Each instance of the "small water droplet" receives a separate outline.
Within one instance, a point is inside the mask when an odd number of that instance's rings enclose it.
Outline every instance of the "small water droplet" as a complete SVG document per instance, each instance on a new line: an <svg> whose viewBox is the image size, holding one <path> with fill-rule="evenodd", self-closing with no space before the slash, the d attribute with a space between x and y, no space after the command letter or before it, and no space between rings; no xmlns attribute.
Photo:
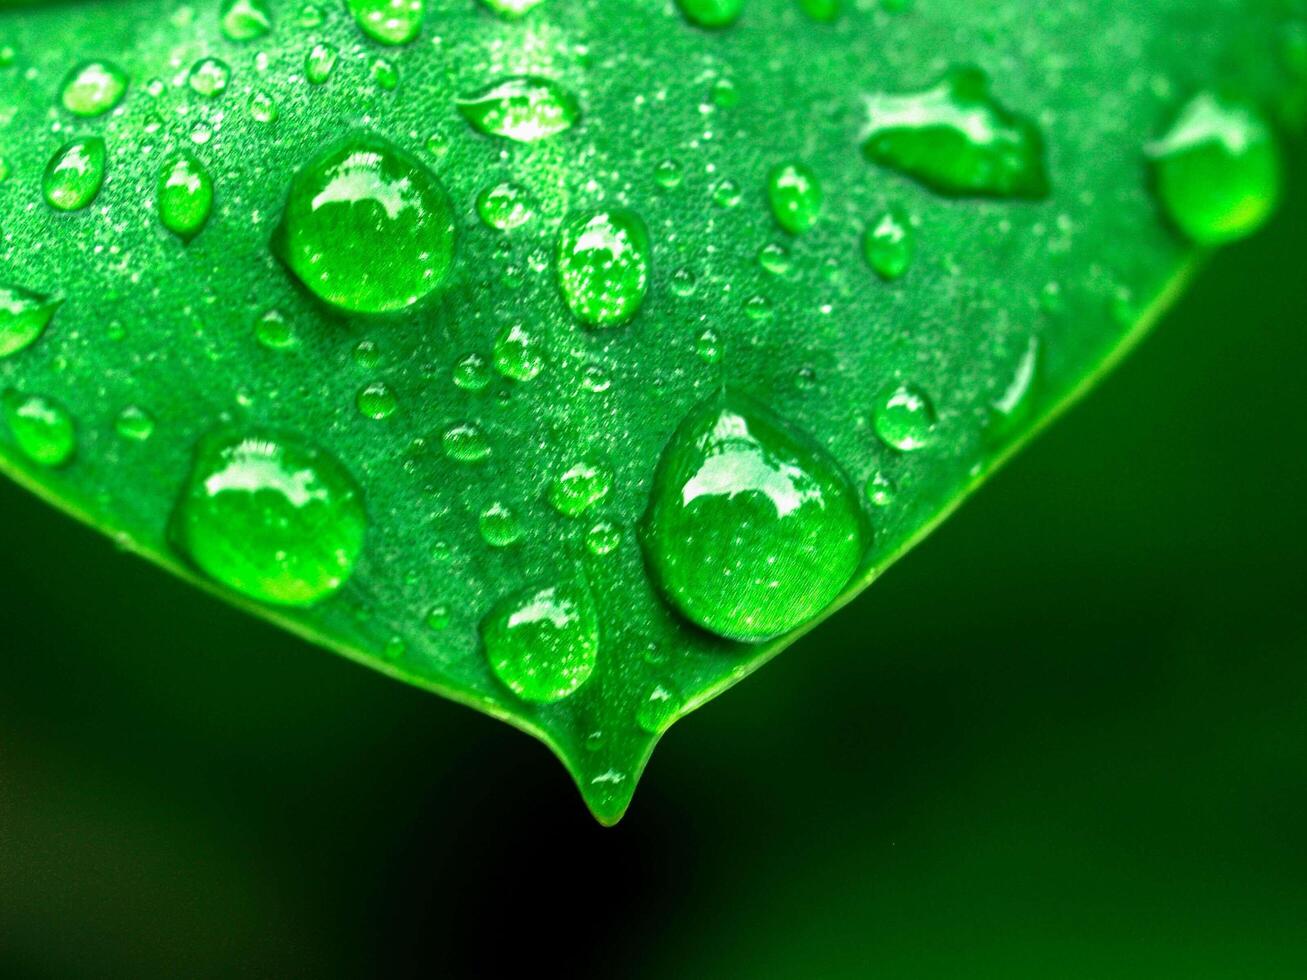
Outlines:
<svg viewBox="0 0 1307 980"><path fill-rule="evenodd" d="M47 397L10 390L3 397L5 418L10 432L22 453L35 463L48 467L59 467L69 460L76 448L76 433L72 417L60 403Z"/></svg>
<svg viewBox="0 0 1307 980"><path fill-rule="evenodd" d="M657 466L648 509L641 528L641 540L654 578L666 599L691 621L723 637L754 642L780 635L814 618L840 594L860 564L870 538L856 492L834 459L751 400L736 393L712 397L692 410L671 437Z"/></svg>
<svg viewBox="0 0 1307 980"><path fill-rule="evenodd" d="M911 224L907 216L897 209L890 209L866 229L863 239L863 251L865 259L877 276L886 281L898 280L910 267L915 251L915 238Z"/></svg>
<svg viewBox="0 0 1307 980"><path fill-rule="evenodd" d="M598 621L592 599L583 587L566 584L552 587L524 590L507 597L495 605L480 625L489 664L499 680L523 700L540 703L553 703L569 697L589 679L595 668L599 647Z"/></svg>
<svg viewBox="0 0 1307 980"><path fill-rule="evenodd" d="M656 684L638 707L636 713L636 721L639 727L650 734L658 735L663 733L676 719L683 706L680 696L668 684Z"/></svg>
<svg viewBox="0 0 1307 980"><path fill-rule="evenodd" d="M1267 122L1251 107L1204 91L1189 101L1164 136L1146 147L1153 171L1156 190L1170 220L1195 243L1215 246L1242 238L1259 229L1274 212L1281 194L1281 161L1275 137Z"/></svg>
<svg viewBox="0 0 1307 980"><path fill-rule="evenodd" d="M796 235L803 233L813 226L820 215L823 203L823 193L815 173L802 163L789 163L773 168L768 175L767 192L772 212L779 226L789 234Z"/></svg>
<svg viewBox="0 0 1307 980"><path fill-rule="evenodd" d="M334 69L338 58L338 52L334 45L324 42L314 44L306 56L305 67L305 77L310 84L317 85L323 84L328 80Z"/></svg>
<svg viewBox="0 0 1307 980"><path fill-rule="evenodd" d="M278 310L269 310L260 316L255 325L255 334L258 344L270 350L287 350L298 346L298 338L290 324Z"/></svg>
<svg viewBox="0 0 1307 980"><path fill-rule="evenodd" d="M98 137L88 137L67 143L56 152L49 162L43 176L43 195L50 206L62 211L80 210L90 205L98 194L105 178L106 160L106 149L104 141Z"/></svg>
<svg viewBox="0 0 1307 980"><path fill-rule="evenodd" d="M447 429L442 436L442 447L447 457L454 461L464 463L479 463L491 455L491 446L483 431L476 423L468 422L455 424Z"/></svg>
<svg viewBox="0 0 1307 980"><path fill-rule="evenodd" d="M721 360L722 352L722 346L718 333L711 328L705 328L696 339L696 354L704 364L714 364Z"/></svg>
<svg viewBox="0 0 1307 980"><path fill-rule="evenodd" d="M425 618L426 627L434 631L442 631L448 627L452 618L450 607L443 603L438 603L430 608Z"/></svg>
<svg viewBox="0 0 1307 980"><path fill-rule="evenodd" d="M557 276L562 296L574 315L589 326L610 327L624 324L636 315L647 293L650 271L650 245L647 229L642 219L634 211L618 210L579 216L566 223L560 232L556 253Z"/></svg>
<svg viewBox="0 0 1307 980"><path fill-rule="evenodd" d="M224 0L221 10L221 27L224 35L230 40L236 42L248 41L264 36L271 30L272 18L265 0Z"/></svg>
<svg viewBox="0 0 1307 980"><path fill-rule="evenodd" d="M134 442L145 442L153 435L156 425L154 418L149 412L137 405L127 405L120 411L115 420L114 426L117 433L121 438Z"/></svg>
<svg viewBox="0 0 1307 980"><path fill-rule="evenodd" d="M302 29L311 29L320 26L325 20L326 14L322 7L315 3L310 2L302 5L297 15L297 24Z"/></svg>
<svg viewBox="0 0 1307 980"><path fill-rule="evenodd" d="M521 523L512 509L503 503L494 502L483 510L479 517L479 531L484 541L493 548L504 548L513 545L521 538L522 532Z"/></svg>
<svg viewBox="0 0 1307 980"><path fill-rule="evenodd" d="M258 90L251 95L249 103L251 117L257 122L265 124L273 122L279 117L280 111L275 101L266 91Z"/></svg>
<svg viewBox="0 0 1307 980"><path fill-rule="evenodd" d="M61 101L65 108L74 114L85 117L98 116L111 110L121 101L128 85L128 79L125 73L111 62L97 60L84 62L74 67L65 78L61 90Z"/></svg>
<svg viewBox="0 0 1307 980"><path fill-rule="evenodd" d="M887 507L893 500L895 488L891 480L879 471L871 475L867 482L865 492L868 501L877 508Z"/></svg>
<svg viewBox="0 0 1307 980"><path fill-rule="evenodd" d="M687 20L694 25L708 29L721 29L734 24L744 9L744 0L676 0L678 6Z"/></svg>
<svg viewBox="0 0 1307 980"><path fill-rule="evenodd" d="M680 185L684 175L682 166L675 159L664 159L656 165L654 173L655 181L662 187L666 189L672 189Z"/></svg>
<svg viewBox="0 0 1307 980"><path fill-rule="evenodd" d="M369 74L374 84L382 91L394 91L399 84L399 73L397 67L387 59L378 57L371 60L369 67Z"/></svg>
<svg viewBox="0 0 1307 980"><path fill-rule="evenodd" d="M679 297L686 298L693 294L697 285L697 280L694 274L690 269L682 267L673 273L670 283L670 287L673 293Z"/></svg>
<svg viewBox="0 0 1307 980"><path fill-rule="evenodd" d="M522 226L533 218L535 214L534 203L526 192L518 186L510 182L503 182L482 190L478 195L476 203L478 215L486 226L504 232L510 231Z"/></svg>
<svg viewBox="0 0 1307 980"><path fill-rule="evenodd" d="M595 556L602 556L612 553L621 544L622 536L622 530L619 526L608 520L600 520L591 526L586 535L585 543L588 550Z"/></svg>
<svg viewBox="0 0 1307 980"><path fill-rule="evenodd" d="M507 326L501 330L494 343L493 350L493 361L495 369L504 377L521 382L529 381L538 376L543 369L545 363L541 340L520 323Z"/></svg>
<svg viewBox="0 0 1307 980"><path fill-rule="evenodd" d="M375 381L360 389L356 397L356 406L360 414L372 420L383 420L392 416L398 408L398 400L392 388L383 381Z"/></svg>
<svg viewBox="0 0 1307 980"><path fill-rule="evenodd" d="M1019 422L1026 418L1030 410L1039 376L1040 350L1038 337L1032 336L1021 354L1009 383L1002 393L991 403L991 415L989 436L991 440L1007 440Z"/></svg>
<svg viewBox="0 0 1307 980"><path fill-rule="evenodd" d="M727 209L731 209L739 205L742 198L742 192L737 182L731 179L724 179L717 184L713 191L712 196L714 202L717 206Z"/></svg>
<svg viewBox="0 0 1307 980"><path fill-rule="evenodd" d="M407 44L415 38L420 31L425 11L425 0L347 0L347 6L357 25L366 36L381 44L394 46Z"/></svg>
<svg viewBox="0 0 1307 980"><path fill-rule="evenodd" d="M774 310L773 305L767 297L760 295L753 295L746 300L743 306L746 316L753 321L758 322L769 320L773 316Z"/></svg>
<svg viewBox="0 0 1307 980"><path fill-rule="evenodd" d="M8 357L26 348L36 341L45 330L61 303L47 295L28 290L14 285L0 284L0 358Z"/></svg>
<svg viewBox="0 0 1307 980"><path fill-rule="evenodd" d="M792 271L793 265L789 251L782 245L774 243L769 243L761 248L758 254L758 261L761 267L770 274L777 276L786 276Z"/></svg>
<svg viewBox="0 0 1307 980"><path fill-rule="evenodd" d="M361 493L353 478L336 459L313 446L288 437L266 433L216 433L201 440L173 516L170 532L179 549L203 572L231 589L258 600L281 605L304 606L318 602L339 589L349 577L361 551L367 523Z"/></svg>
<svg viewBox="0 0 1307 980"><path fill-rule="evenodd" d="M605 463L591 458L582 458L571 465L551 483L548 493L549 502L560 514L570 517L579 516L602 500L612 491L613 471Z"/></svg>
<svg viewBox="0 0 1307 980"><path fill-rule="evenodd" d="M719 108L730 109L738 105L740 100L739 90L733 81L728 78L719 78L713 82L710 92L710 99L713 105Z"/></svg>
<svg viewBox="0 0 1307 980"><path fill-rule="evenodd" d="M556 81L538 76L524 75L503 80L457 100L458 109L467 121L479 132L523 143L533 143L562 133L574 126L580 117L580 108L575 98Z"/></svg>
<svg viewBox="0 0 1307 980"><path fill-rule="evenodd" d="M360 130L318 154L295 174L274 244L279 256L306 287L326 303L355 313L384 313L402 309L427 296L443 283L453 262L455 234L453 206L443 185L419 160L380 137Z"/></svg>
<svg viewBox="0 0 1307 980"><path fill-rule="evenodd" d="M194 63L188 75L188 84L193 91L204 97L215 97L226 90L230 79L230 67L222 60L208 56Z"/></svg>
<svg viewBox="0 0 1307 980"><path fill-rule="evenodd" d="M862 150L870 160L911 177L936 192L947 195L1037 199L1045 197L1049 189L1042 134L1033 122L1004 108L990 95L988 78L976 68L954 69L938 86L908 94L879 94L865 98L867 119Z"/></svg>
<svg viewBox="0 0 1307 980"><path fill-rule="evenodd" d="M890 385L881 391L877 399L874 412L873 426L878 438L888 446L903 452L915 451L924 447L931 441L936 424L936 414L930 399L920 389L908 384Z"/></svg>
<svg viewBox="0 0 1307 980"><path fill-rule="evenodd" d="M453 371L453 379L456 386L466 391L473 392L482 391L490 382L490 366L488 361L483 355L474 352L465 355L456 362Z"/></svg>
<svg viewBox="0 0 1307 980"><path fill-rule="evenodd" d="M543 0L481 0L484 6L491 11L508 20L514 20L522 17L539 5Z"/></svg>
<svg viewBox="0 0 1307 980"><path fill-rule="evenodd" d="M208 220L214 196L213 183L207 171L198 159L184 150L164 165L158 184L158 211L162 225L185 242L191 241Z"/></svg>

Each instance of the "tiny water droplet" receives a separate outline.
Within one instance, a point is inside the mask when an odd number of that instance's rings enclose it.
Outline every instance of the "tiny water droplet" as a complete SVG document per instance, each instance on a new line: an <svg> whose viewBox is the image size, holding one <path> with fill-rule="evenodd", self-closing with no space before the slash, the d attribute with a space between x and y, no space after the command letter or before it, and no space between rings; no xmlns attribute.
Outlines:
<svg viewBox="0 0 1307 980"><path fill-rule="evenodd" d="M790 235L801 234L813 226L820 215L823 203L823 193L815 173L802 163L789 163L773 168L768 175L767 192L772 212L779 226Z"/></svg>
<svg viewBox="0 0 1307 980"><path fill-rule="evenodd" d="M398 408L398 400L392 388L383 381L375 381L360 389L356 397L356 406L360 414L372 420L383 420L392 416Z"/></svg>
<svg viewBox="0 0 1307 980"><path fill-rule="evenodd" d="M555 81L538 76L524 75L503 80L457 100L458 109L467 121L479 132L523 143L532 143L557 135L571 128L580 119L580 107L573 95Z"/></svg>
<svg viewBox="0 0 1307 980"><path fill-rule="evenodd" d="M378 43L391 46L404 45L413 40L420 31L425 11L425 0L347 0L347 6L357 25L364 34Z"/></svg>
<svg viewBox="0 0 1307 980"><path fill-rule="evenodd" d="M785 633L816 617L840 594L860 564L870 539L857 494L834 459L752 400L735 393L713 397L693 409L671 437L658 463L648 508L641 529L641 541L653 576L666 599L689 620L725 638L756 642Z"/></svg>
<svg viewBox="0 0 1307 980"><path fill-rule="evenodd" d="M137 405L127 405L120 411L115 420L114 426L117 433L121 438L134 442L145 442L153 435L156 425L154 418L149 412Z"/></svg>
<svg viewBox="0 0 1307 980"><path fill-rule="evenodd" d="M800 0L801 8L808 17L819 23L832 23L839 17L843 0Z"/></svg>
<svg viewBox="0 0 1307 980"><path fill-rule="evenodd" d="M45 467L59 467L69 460L76 448L76 433L72 417L60 403L47 397L10 390L3 397L5 418L10 432L21 451L32 461Z"/></svg>
<svg viewBox="0 0 1307 980"><path fill-rule="evenodd" d="M361 551L367 523L361 493L353 478L335 458L309 444L276 434L258 432L246 434L214 433L199 442L190 472L175 509L170 530L175 544L200 570L231 589L258 600L281 605L304 606L318 602L339 589L349 577Z"/></svg>
<svg viewBox="0 0 1307 980"><path fill-rule="evenodd" d="M579 516L602 500L612 491L613 471L605 463L591 458L582 458L563 471L550 485L548 493L549 502L560 514L570 517Z"/></svg>
<svg viewBox="0 0 1307 980"><path fill-rule="evenodd" d="M478 194L476 202L478 215L486 226L504 232L510 231L522 226L534 217L535 207L528 194L518 186L510 182L503 182L484 189Z"/></svg>
<svg viewBox="0 0 1307 980"><path fill-rule="evenodd" d="M545 362L540 340L521 323L505 326L496 338L493 348L493 361L495 369L504 377L521 382L529 381L538 376L543 369Z"/></svg>
<svg viewBox="0 0 1307 980"><path fill-rule="evenodd" d="M1282 169L1276 138L1267 122L1251 107L1204 91L1189 101L1164 136L1147 147L1157 193L1172 223L1194 242L1203 245L1218 245L1243 238L1260 228L1275 210L1281 195Z"/></svg>
<svg viewBox="0 0 1307 980"><path fill-rule="evenodd" d="M6 358L28 347L40 337L62 302L45 294L39 293L14 285L0 284L0 358Z"/></svg>
<svg viewBox="0 0 1307 980"><path fill-rule="evenodd" d="M595 668L599 647L598 618L591 598L583 587L566 584L551 587L524 590L507 597L493 607L480 626L489 664L500 681L522 699L538 703L553 703L569 697L589 679Z"/></svg>
<svg viewBox="0 0 1307 980"><path fill-rule="evenodd" d="M98 194L105 178L106 160L105 141L98 137L88 137L67 143L56 152L49 162L43 176L43 195L49 206L62 211L75 211L89 206Z"/></svg>
<svg viewBox="0 0 1307 980"><path fill-rule="evenodd" d="M465 463L478 463L491 456L491 446L482 429L474 422L456 424L448 428L442 436L442 447L447 457L453 461Z"/></svg>
<svg viewBox="0 0 1307 980"><path fill-rule="evenodd" d="M617 210L579 216L566 223L560 232L556 253L557 276L562 296L574 315L585 324L597 327L612 327L625 323L636 315L647 293L650 273L650 241L643 219L633 211Z"/></svg>
<svg viewBox="0 0 1307 980"><path fill-rule="evenodd" d="M455 234L454 210L447 192L436 176L414 157L374 134L358 131L318 154L294 175L274 249L298 279L316 296L331 305L356 313L382 313L400 310L427 296L443 283L453 262Z"/></svg>
<svg viewBox="0 0 1307 980"><path fill-rule="evenodd" d="M97 60L84 62L74 67L65 78L61 90L61 101L66 109L79 116L90 117L102 115L117 106L122 99L128 84L128 79L125 73L111 62Z"/></svg>
<svg viewBox="0 0 1307 980"><path fill-rule="evenodd" d="M403 638L398 636L392 636L386 642L382 650L382 655L385 659L392 660L396 660L403 656L407 649L407 645Z"/></svg>
<svg viewBox="0 0 1307 980"><path fill-rule="evenodd" d="M513 545L521 538L522 532L521 523L512 509L500 502L494 502L482 511L479 517L479 531L484 541L493 548L504 548Z"/></svg>
<svg viewBox="0 0 1307 980"><path fill-rule="evenodd" d="M708 29L720 29L732 25L741 15L744 5L744 0L676 0L678 6L687 20L694 25Z"/></svg>
<svg viewBox="0 0 1307 980"><path fill-rule="evenodd" d="M203 227L209 217L214 195L213 183L206 169L194 155L183 151L164 166L158 183L158 212L162 225L185 242L191 241Z"/></svg>
<svg viewBox="0 0 1307 980"><path fill-rule="evenodd" d="M338 52L334 45L324 42L314 44L306 56L305 67L305 76L309 83L315 85L324 84L332 74L338 58Z"/></svg>
<svg viewBox="0 0 1307 980"><path fill-rule="evenodd" d="M886 281L893 281L902 277L911 265L915 249L915 236L910 222L906 215L897 209L891 209L883 214L877 221L867 227L863 240L863 251L865 259L877 276Z"/></svg>
<svg viewBox="0 0 1307 980"><path fill-rule="evenodd" d="M888 446L903 452L915 451L924 447L931 441L936 424L936 414L930 399L919 389L909 384L890 385L878 395L874 411L873 426L878 438Z"/></svg>
<svg viewBox="0 0 1307 980"><path fill-rule="evenodd" d="M193 91L204 97L215 97L226 90L230 79L230 67L222 60L208 56L194 63L188 75L188 84Z"/></svg>
<svg viewBox="0 0 1307 980"><path fill-rule="evenodd" d="M740 100L739 90L733 81L728 78L719 78L713 82L710 92L710 99L713 105L719 108L730 109L738 105Z"/></svg>
<svg viewBox="0 0 1307 980"><path fill-rule="evenodd" d="M1049 189L1042 134L1033 122L1004 108L990 95L988 78L976 68L956 68L939 84L923 91L904 94L879 94L865 98L867 117L862 150L870 160L912 178L943 195L1038 199L1046 196Z"/></svg>
<svg viewBox="0 0 1307 980"><path fill-rule="evenodd" d="M265 0L224 0L221 10L221 27L224 35L231 41L240 42L252 40L265 35L271 30L272 20L270 12Z"/></svg>

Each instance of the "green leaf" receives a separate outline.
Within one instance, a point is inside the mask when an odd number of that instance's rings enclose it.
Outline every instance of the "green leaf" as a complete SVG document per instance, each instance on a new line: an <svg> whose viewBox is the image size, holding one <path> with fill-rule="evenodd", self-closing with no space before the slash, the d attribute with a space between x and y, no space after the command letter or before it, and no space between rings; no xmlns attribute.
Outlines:
<svg viewBox="0 0 1307 980"><path fill-rule="evenodd" d="M993 0L895 2L487 0L331 4L107 2L32 6L1 13L0 267L0 464L15 479L162 566L337 652L510 722L541 739L563 760L600 821L622 815L655 743L670 724L743 678L867 585L1140 338L1210 245L1251 233L1273 209L1280 173L1272 128L1299 117L1307 38L1293 4L1279 0L1118 0L1072 5Z"/></svg>

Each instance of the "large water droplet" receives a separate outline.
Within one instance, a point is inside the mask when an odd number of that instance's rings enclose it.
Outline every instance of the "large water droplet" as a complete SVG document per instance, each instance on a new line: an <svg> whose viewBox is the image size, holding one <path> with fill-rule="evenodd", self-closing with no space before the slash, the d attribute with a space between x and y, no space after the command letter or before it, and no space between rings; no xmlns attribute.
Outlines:
<svg viewBox="0 0 1307 980"><path fill-rule="evenodd" d="M983 196L1036 199L1046 196L1049 189L1042 134L1033 122L1004 108L990 95L988 78L976 68L956 69L934 88L907 94L880 94L866 98L867 121L862 149L870 160L898 171L943 194L957 196Z"/></svg>
<svg viewBox="0 0 1307 980"><path fill-rule="evenodd" d="M62 211L81 210L93 202L105 179L106 151L104 140L98 137L88 137L67 143L56 152L48 164L43 177L43 195L50 206Z"/></svg>
<svg viewBox="0 0 1307 980"><path fill-rule="evenodd" d="M350 576L362 548L367 523L359 488L339 461L315 447L281 435L217 433L202 440L173 515L171 533L178 547L195 565L218 582L255 599L280 605L303 606L317 602L339 589Z"/></svg>
<svg viewBox="0 0 1307 980"><path fill-rule="evenodd" d="M360 131L322 152L295 174L275 243L277 253L307 288L326 303L352 312L371 313L392 312L414 304L441 285L452 266L455 238L454 212L448 195L440 181L417 159L376 135Z"/></svg>
<svg viewBox="0 0 1307 980"><path fill-rule="evenodd" d="M347 0L347 6L356 23L363 33L376 42L387 45L403 45L413 40L420 31L424 14L424 0Z"/></svg>
<svg viewBox="0 0 1307 980"><path fill-rule="evenodd" d="M744 6L744 0L677 0L677 4L688 21L700 27L711 29L720 29L731 25L739 18Z"/></svg>
<svg viewBox="0 0 1307 980"><path fill-rule="evenodd" d="M15 285L0 284L0 358L7 357L29 346L43 333L61 302L47 295L31 291Z"/></svg>
<svg viewBox="0 0 1307 980"><path fill-rule="evenodd" d="M860 564L870 540L857 493L834 460L751 400L733 393L712 398L692 410L669 440L657 467L650 503L640 532L652 576L669 602L691 621L725 638L758 642L792 630L818 615L840 594Z"/></svg>
<svg viewBox="0 0 1307 980"><path fill-rule="evenodd" d="M1152 163L1156 189L1171 221L1195 243L1214 246L1245 237L1261 227L1274 211L1281 193L1281 162L1274 134L1264 119L1252 107L1203 92L1188 102L1165 135L1146 148Z"/></svg>
<svg viewBox="0 0 1307 980"><path fill-rule="evenodd" d="M609 327L625 323L637 314L647 292L650 269L650 247L647 229L642 219L633 211L619 210L577 217L566 224L560 232L556 256L558 280L564 300L577 318L590 326Z"/></svg>
<svg viewBox="0 0 1307 980"><path fill-rule="evenodd" d="M166 228L184 241L189 242L202 228L209 217L214 195L212 180L200 161L190 153L184 151L164 166L158 186L158 207L160 219Z"/></svg>
<svg viewBox="0 0 1307 980"><path fill-rule="evenodd" d="M63 406L54 400L43 396L11 391L4 394L4 413L8 427L20 450L31 460L43 466L56 467L68 461L76 448L76 434L72 418Z"/></svg>
<svg viewBox="0 0 1307 980"><path fill-rule="evenodd" d="M571 128L580 119L580 108L575 98L557 82L543 77L526 75L513 77L494 84L458 100L458 110L478 132L524 143L532 143L554 136Z"/></svg>
<svg viewBox="0 0 1307 980"><path fill-rule="evenodd" d="M814 225L820 214L823 202L823 193L815 173L802 163L791 163L776 167L769 174L767 186L768 198L774 217L782 229L793 235L801 234Z"/></svg>
<svg viewBox="0 0 1307 980"><path fill-rule="evenodd" d="M489 664L496 675L507 687L524 700L540 703L554 703L570 696L588 680L594 671L599 649L598 623L592 600L584 588L570 585L525 590L506 598L494 606L480 626Z"/></svg>
<svg viewBox="0 0 1307 980"><path fill-rule="evenodd" d="M917 387L907 384L890 385L878 395L874 410L873 425L876 434L886 445L903 452L915 451L924 447L931 441L936 424L936 413L928 396Z"/></svg>
<svg viewBox="0 0 1307 980"><path fill-rule="evenodd" d="M114 108L121 100L127 88L128 79L125 73L115 65L106 61L89 61L74 67L65 78L61 91L61 101L65 108L77 115L87 117L98 116Z"/></svg>
<svg viewBox="0 0 1307 980"><path fill-rule="evenodd" d="M230 40L238 42L252 40L268 33L271 28L271 15L265 0L225 0L221 9L221 25L224 35Z"/></svg>

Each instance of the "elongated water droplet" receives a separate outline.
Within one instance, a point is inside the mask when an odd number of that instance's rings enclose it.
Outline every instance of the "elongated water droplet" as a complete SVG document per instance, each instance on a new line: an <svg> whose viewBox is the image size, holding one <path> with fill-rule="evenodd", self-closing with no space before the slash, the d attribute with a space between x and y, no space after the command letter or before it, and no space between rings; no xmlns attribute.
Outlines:
<svg viewBox="0 0 1307 980"><path fill-rule="evenodd" d="M863 240L864 257L877 276L886 281L896 280L905 274L911 264L915 249L915 238L911 224L907 216L897 209L891 209L867 227Z"/></svg>
<svg viewBox="0 0 1307 980"><path fill-rule="evenodd" d="M769 174L767 187L769 203L776 221L783 230L793 235L801 234L815 224L820 214L823 202L823 193L815 173L802 163L791 163L774 168Z"/></svg>
<svg viewBox="0 0 1307 980"><path fill-rule="evenodd" d="M367 523L359 487L341 464L322 450L292 438L270 433L237 434L219 432L201 440L173 516L170 532L177 546L198 568L223 585L252 598L279 605L304 606L318 602L339 589L349 577L361 552Z"/></svg>
<svg viewBox="0 0 1307 980"><path fill-rule="evenodd" d="M530 381L539 375L545 364L541 341L521 323L507 326L498 334L493 349L494 368L503 376L520 382Z"/></svg>
<svg viewBox="0 0 1307 980"><path fill-rule="evenodd" d="M613 473L610 467L600 461L584 457L566 469L551 483L548 494L550 503L562 515L572 517L579 516L606 497L612 489Z"/></svg>
<svg viewBox="0 0 1307 980"><path fill-rule="evenodd" d="M990 95L988 78L975 67L955 70L933 88L909 94L879 94L866 98L867 123L863 135L863 151L870 160L904 174L944 195L1039 199L1049 193L1042 134L1033 122L1004 108Z"/></svg>
<svg viewBox="0 0 1307 980"><path fill-rule="evenodd" d="M873 427L877 435L886 445L903 452L915 451L924 447L931 441L936 424L936 415L932 403L926 394L914 386L906 384L890 385L881 391L876 401L873 420Z"/></svg>
<svg viewBox="0 0 1307 980"><path fill-rule="evenodd" d="M484 189L478 194L476 205L479 216L485 225L500 231L511 231L530 221L535 212L533 203L527 193L513 183L505 182Z"/></svg>
<svg viewBox="0 0 1307 980"><path fill-rule="evenodd" d="M642 219L633 211L620 210L580 216L568 222L559 235L556 258L558 279L562 296L574 315L588 325L599 327L617 326L630 320L638 311L647 292L650 272L650 247L647 229Z"/></svg>
<svg viewBox="0 0 1307 980"><path fill-rule="evenodd" d="M187 152L182 152L165 165L158 185L158 208L160 219L165 227L184 241L189 242L202 229L210 214L214 194L212 181L207 171L196 157Z"/></svg>
<svg viewBox="0 0 1307 980"><path fill-rule="evenodd" d="M283 217L274 241L277 254L312 293L333 306L357 313L393 312L414 304L441 286L453 262L455 231L453 206L442 184L420 161L377 135L359 131L315 156L293 179Z"/></svg>
<svg viewBox="0 0 1307 980"><path fill-rule="evenodd" d="M74 67L65 78L61 91L61 100L64 107L74 114L85 117L97 116L109 111L119 104L127 88L128 79L125 73L111 62L97 60L83 63Z"/></svg>
<svg viewBox="0 0 1307 980"><path fill-rule="evenodd" d="M460 113L479 132L523 143L532 143L554 136L571 128L580 119L580 108L575 98L557 82L543 77L526 75L509 78L459 99L457 103Z"/></svg>
<svg viewBox="0 0 1307 980"><path fill-rule="evenodd" d="M215 97L226 90L230 79L230 67L220 59L209 57L197 61L192 67L188 76L188 84L197 94L207 97Z"/></svg>
<svg viewBox="0 0 1307 980"><path fill-rule="evenodd" d="M104 141L98 137L89 137L68 142L56 152L48 164L43 177L43 195L50 206L62 211L80 210L90 205L97 195L105 179L106 149Z"/></svg>
<svg viewBox="0 0 1307 980"><path fill-rule="evenodd" d="M64 407L55 400L39 395L27 394L11 390L5 393L3 401L7 425L20 450L31 460L43 466L58 467L69 460L76 448L76 433L72 418Z"/></svg>
<svg viewBox="0 0 1307 980"><path fill-rule="evenodd" d="M47 295L28 290L14 285L0 284L0 358L8 357L29 346L39 338L53 317L61 302Z"/></svg>
<svg viewBox="0 0 1307 980"><path fill-rule="evenodd" d="M271 28L271 15L265 0L225 0L221 9L221 25L224 35L230 40L238 42L252 40L267 34Z"/></svg>
<svg viewBox="0 0 1307 980"><path fill-rule="evenodd" d="M1032 336L1024 349L1008 384L999 397L992 402L989 436L991 441L1006 440L1021 421L1029 415L1039 377L1040 350L1038 337Z"/></svg>
<svg viewBox="0 0 1307 980"><path fill-rule="evenodd" d="M677 0L677 4L688 21L697 26L709 29L720 29L730 26L739 18L744 6L744 0Z"/></svg>
<svg viewBox="0 0 1307 980"><path fill-rule="evenodd" d="M641 539L652 575L667 600L691 621L725 638L758 642L792 630L820 614L841 593L860 564L871 538L855 491L835 460L748 398L733 394L713 397L690 412L669 440L656 469L650 502L641 529Z"/></svg>
<svg viewBox="0 0 1307 980"><path fill-rule="evenodd" d="M306 55L305 64L305 76L309 83L315 85L324 84L332 74L338 58L338 52L335 46L328 43L323 42L314 45Z"/></svg>
<svg viewBox="0 0 1307 980"><path fill-rule="evenodd" d="M1267 122L1250 106L1203 92L1187 103L1165 135L1147 147L1158 195L1171 221L1194 242L1205 245L1217 245L1243 238L1260 228L1274 211L1281 195L1281 160L1275 137Z"/></svg>
<svg viewBox="0 0 1307 980"><path fill-rule="evenodd" d="M512 20L521 18L540 4L543 0L480 0L485 7L505 19Z"/></svg>
<svg viewBox="0 0 1307 980"><path fill-rule="evenodd" d="M489 664L500 681L522 699L538 703L553 703L571 696L590 678L595 668L599 650L599 632L596 611L588 593L582 586L565 585L524 590L502 600L494 606L480 626Z"/></svg>
<svg viewBox="0 0 1307 980"><path fill-rule="evenodd" d="M425 11L425 0L346 0L349 10L360 30L371 39L381 44L394 46L406 44L413 40L420 31Z"/></svg>

